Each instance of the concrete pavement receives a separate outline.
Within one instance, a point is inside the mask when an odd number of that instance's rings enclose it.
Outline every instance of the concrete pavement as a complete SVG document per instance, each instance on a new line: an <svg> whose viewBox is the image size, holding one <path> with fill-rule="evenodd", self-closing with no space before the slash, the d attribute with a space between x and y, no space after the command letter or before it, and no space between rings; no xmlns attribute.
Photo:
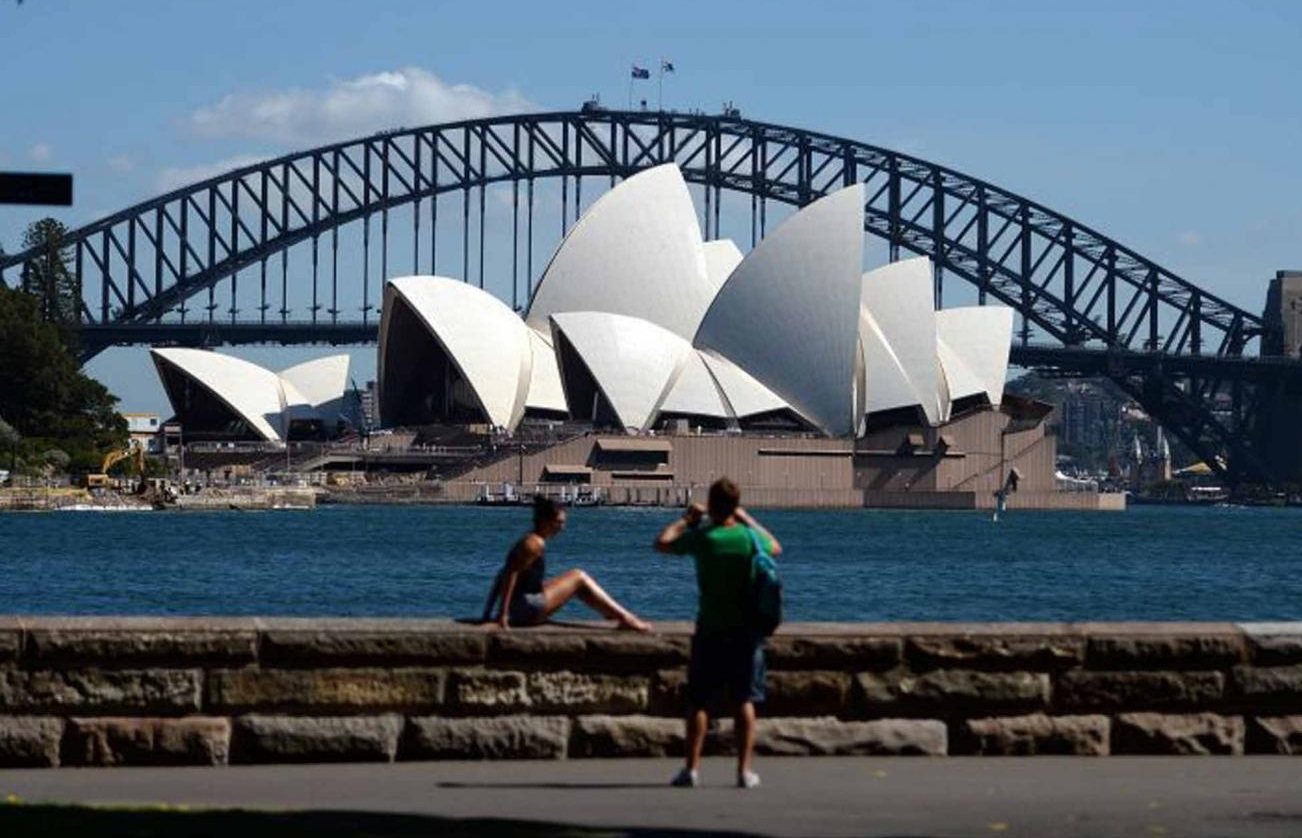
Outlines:
<svg viewBox="0 0 1302 838"><path fill-rule="evenodd" d="M670 789L665 784L679 763L674 760L589 760L530 762L438 762L380 765L255 766L216 768L133 768L0 771L0 799L16 794L24 801L99 804L185 804L191 807L372 813L365 831L385 835L466 832L514 834L513 821L602 828L601 834L633 834L727 832L758 835L969 836L1296 836L1302 833L1302 760L1284 757L1176 758L840 758L765 758L756 763L765 785L755 792L732 789L732 762L721 758L706 760L703 789ZM0 807L0 835L13 833L25 807ZM98 833L112 813L87 813L78 826ZM172 833L209 815L176 813ZM280 822L270 833L297 834ZM525 823L515 823L525 833L540 831ZM591 834L560 829L551 834ZM460 819L497 819L463 824Z"/></svg>

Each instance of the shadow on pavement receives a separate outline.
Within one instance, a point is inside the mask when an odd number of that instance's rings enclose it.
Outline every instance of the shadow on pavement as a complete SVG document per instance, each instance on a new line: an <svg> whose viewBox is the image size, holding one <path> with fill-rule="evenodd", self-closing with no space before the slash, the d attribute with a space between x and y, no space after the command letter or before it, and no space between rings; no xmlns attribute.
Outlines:
<svg viewBox="0 0 1302 838"><path fill-rule="evenodd" d="M663 789L667 785L663 782L645 783L609 782L483 782L476 783L448 781L435 783L436 787L446 789L508 789L581 790L604 790Z"/></svg>
<svg viewBox="0 0 1302 838"><path fill-rule="evenodd" d="M109 836L113 838L203 838L234 835L243 838L275 838L363 836L370 838L404 838L414 836L513 838L531 836L542 838L648 838L695 838L706 834L745 837L747 833L670 829L587 827L489 818L459 819L430 816L338 811L267 812L244 810L190 810L177 807L133 808L19 804L0 806L0 835L57 838L65 836Z"/></svg>

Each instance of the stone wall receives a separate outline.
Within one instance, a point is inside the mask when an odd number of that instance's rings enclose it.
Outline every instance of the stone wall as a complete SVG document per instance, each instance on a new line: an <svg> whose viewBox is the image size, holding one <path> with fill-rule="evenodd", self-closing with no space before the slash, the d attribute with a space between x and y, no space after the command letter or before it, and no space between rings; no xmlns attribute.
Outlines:
<svg viewBox="0 0 1302 838"><path fill-rule="evenodd" d="M682 751L681 697L690 626L664 623L657 635L639 636L586 626L560 626L498 633L441 620L392 620L0 618L0 766L137 765L676 755ZM895 754L906 755L1302 753L1302 624L896 624L791 624L770 641L769 703L762 709L756 749L765 754ZM730 724L725 720L711 736L710 749L726 751Z"/></svg>

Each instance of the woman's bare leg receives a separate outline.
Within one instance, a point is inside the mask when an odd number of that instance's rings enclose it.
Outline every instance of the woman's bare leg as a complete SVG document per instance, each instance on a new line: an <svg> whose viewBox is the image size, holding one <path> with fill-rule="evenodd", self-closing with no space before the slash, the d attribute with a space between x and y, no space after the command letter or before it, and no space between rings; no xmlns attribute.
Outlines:
<svg viewBox="0 0 1302 838"><path fill-rule="evenodd" d="M686 732L687 738L686 766L688 770L694 771L699 769L704 743L706 738L708 722L708 716L706 711L701 709L690 709L687 716Z"/></svg>
<svg viewBox="0 0 1302 838"><path fill-rule="evenodd" d="M642 631L648 631L651 627L621 606L585 572L576 568L544 582L544 602L545 616L549 616L562 607L575 596L606 618L616 620L621 627Z"/></svg>
<svg viewBox="0 0 1302 838"><path fill-rule="evenodd" d="M755 740L756 717L754 703L747 701L738 707L735 718L735 728L736 744L738 755L738 776L750 771L752 754Z"/></svg>

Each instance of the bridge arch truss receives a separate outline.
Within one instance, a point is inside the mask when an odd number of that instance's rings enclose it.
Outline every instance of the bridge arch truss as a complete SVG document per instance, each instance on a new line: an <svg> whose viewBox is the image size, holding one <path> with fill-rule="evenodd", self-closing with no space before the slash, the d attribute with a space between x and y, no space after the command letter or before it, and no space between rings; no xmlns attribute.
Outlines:
<svg viewBox="0 0 1302 838"><path fill-rule="evenodd" d="M540 261L534 252L536 185L560 181L561 233L580 216L584 187L600 189L647 167L673 161L702 192L702 221L707 239L719 235L724 192L749 196L751 244L767 231L770 204L801 206L845 185L865 184L864 230L884 241L893 260L906 252L932 257L938 301L950 277L972 286L978 301L1008 304L1022 316L1013 359L1067 374L1101 374L1112 378L1213 466L1255 478L1269 471L1250 442L1283 380L1295 381L1294 367L1246 357L1245 351L1262 334L1262 319L1207 292L1082 223L985 181L896 151L824 134L723 115L588 110L516 115L392 131L276 158L179 189L72 231L64 243L86 292L82 311L85 358L117 343L360 342L374 339L378 293L371 287L395 272L431 272L441 248L459 250L463 279L485 286L485 194L492 188L511 188L511 294L517 307L526 299ZM339 279L339 230L361 227L362 277ZM38 254L0 255L0 282L18 286ZM390 214L408 208L410 255L390 254ZM439 215L452 203L461 241L439 241ZM243 318L236 302L236 282L257 287L258 304ZM231 306L219 316L217 288L229 284ZM289 250L311 254L290 272ZM378 277L371 278L372 246L379 250ZM1212 403L1231 390L1235 395L1229 408ZM207 297L198 317L189 302Z"/></svg>

